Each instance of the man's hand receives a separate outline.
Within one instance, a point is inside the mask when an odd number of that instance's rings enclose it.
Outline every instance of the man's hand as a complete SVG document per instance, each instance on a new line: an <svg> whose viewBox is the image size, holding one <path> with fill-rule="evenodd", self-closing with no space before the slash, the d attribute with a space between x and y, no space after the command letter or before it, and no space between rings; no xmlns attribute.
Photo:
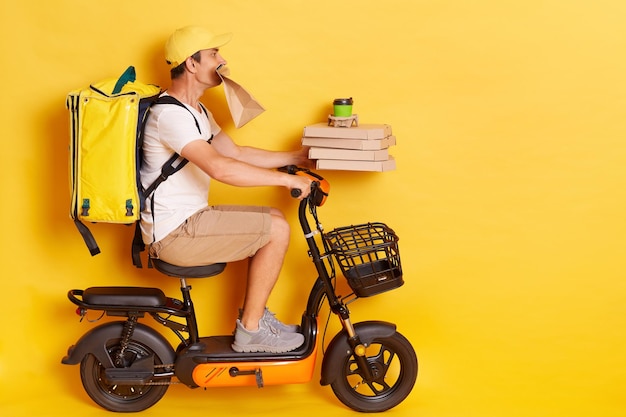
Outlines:
<svg viewBox="0 0 626 417"><path fill-rule="evenodd" d="M295 157L294 165L304 168L311 169L315 169L316 165L316 161L309 159L309 147L301 147L299 150L294 152L294 159Z"/></svg>
<svg viewBox="0 0 626 417"><path fill-rule="evenodd" d="M297 197L300 201L305 198L310 194L311 188L312 179L308 177L298 175L294 175L286 174L289 178L288 177L289 183L288 181L287 187L291 193L291 190L299 190L300 192Z"/></svg>

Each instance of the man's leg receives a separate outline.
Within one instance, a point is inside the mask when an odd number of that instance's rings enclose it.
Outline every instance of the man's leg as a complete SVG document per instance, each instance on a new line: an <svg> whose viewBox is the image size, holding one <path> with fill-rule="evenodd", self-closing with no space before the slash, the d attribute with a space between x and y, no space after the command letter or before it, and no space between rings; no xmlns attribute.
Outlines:
<svg viewBox="0 0 626 417"><path fill-rule="evenodd" d="M238 322L232 347L236 352L271 352L280 353L294 350L305 342L302 334L286 330L286 326L274 318L262 317L266 314L266 305L270 294L278 278L289 243L290 232L288 223L282 214L273 208L270 212L271 220L270 241L258 250L249 262L248 281L242 317Z"/></svg>
<svg viewBox="0 0 626 417"><path fill-rule="evenodd" d="M287 250L289 244L290 234L289 224L279 210L272 208L270 212L272 220L270 236L270 241L260 249L256 253L250 260L249 264L248 279L241 321L245 328L252 331L258 330L259 321L263 315L271 292L279 276Z"/></svg>
<svg viewBox="0 0 626 417"><path fill-rule="evenodd" d="M266 307L267 301L280 273L289 242L290 234L289 225L280 211L263 207L242 207L220 206L210 207L195 214L182 225L164 239L151 246L151 254L176 265L200 265L215 262L227 262L249 258L248 282L244 303L244 311L237 323L234 341L231 348L238 352L285 352L295 349L304 342L304 336L297 332L297 326L288 326L280 323Z"/></svg>

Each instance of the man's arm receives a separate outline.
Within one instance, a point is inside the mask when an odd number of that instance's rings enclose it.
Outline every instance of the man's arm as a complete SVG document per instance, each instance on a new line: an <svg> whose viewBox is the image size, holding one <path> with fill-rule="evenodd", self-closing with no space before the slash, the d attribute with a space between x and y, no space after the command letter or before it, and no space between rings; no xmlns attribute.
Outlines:
<svg viewBox="0 0 626 417"><path fill-rule="evenodd" d="M303 147L294 151L271 151L253 147L237 145L223 130L213 138L212 144L219 153L223 155L258 167L271 169L293 164L304 167L310 167L311 162L308 158L308 148Z"/></svg>
<svg viewBox="0 0 626 417"><path fill-rule="evenodd" d="M310 191L311 180L303 176L291 175L260 166L254 165L221 153L220 148L214 146L215 140L221 136L217 135L212 144L200 139L188 143L182 150L181 155L196 165L215 180L231 185L244 187L251 186L283 186L290 190L298 188L301 192L300 198L306 197ZM285 161L290 158L276 158L276 160L284 159Z"/></svg>

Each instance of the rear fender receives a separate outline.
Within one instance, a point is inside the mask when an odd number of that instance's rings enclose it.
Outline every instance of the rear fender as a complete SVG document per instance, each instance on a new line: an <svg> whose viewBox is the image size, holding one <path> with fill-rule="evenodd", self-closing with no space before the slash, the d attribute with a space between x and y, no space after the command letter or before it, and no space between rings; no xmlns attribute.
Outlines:
<svg viewBox="0 0 626 417"><path fill-rule="evenodd" d="M346 331L342 329L333 339L330 343L323 358L320 385L328 385L334 382L338 374L337 368L338 364L343 363L343 358L352 354L352 350L348 342L349 337ZM380 321L368 321L355 324L354 329L363 344L368 345L377 337L388 337L393 335L396 331L396 325L391 323Z"/></svg>
<svg viewBox="0 0 626 417"><path fill-rule="evenodd" d="M121 338L125 322L118 321L104 324L94 328L83 335L77 342L68 349L68 354L62 359L61 363L72 365L79 364L87 354L93 354L103 366L105 368L110 368L115 367L107 350L107 341ZM159 333L145 324L136 323L131 339L147 346L152 349L165 364L173 364L175 361L175 353L168 341Z"/></svg>

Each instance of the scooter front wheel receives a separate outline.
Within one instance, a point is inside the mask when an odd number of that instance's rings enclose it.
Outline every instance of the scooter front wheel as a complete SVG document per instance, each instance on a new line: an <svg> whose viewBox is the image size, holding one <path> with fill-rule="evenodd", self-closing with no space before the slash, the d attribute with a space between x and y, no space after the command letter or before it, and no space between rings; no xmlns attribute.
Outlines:
<svg viewBox="0 0 626 417"><path fill-rule="evenodd" d="M165 377L158 380L158 384L120 384L113 382L108 382L105 373L106 368L93 354L87 354L81 362L80 371L81 379L84 389L92 400L107 410L117 412L137 412L147 409L159 401L167 391L171 377ZM149 347L131 339L122 358L123 363L119 363L117 367L127 367L139 360L153 356L155 365L162 364L161 358ZM119 341L109 341L107 352L114 362L121 347Z"/></svg>
<svg viewBox="0 0 626 417"><path fill-rule="evenodd" d="M417 378L418 364L415 352L409 341L398 332L390 336L380 337L375 337L367 347L365 356L374 378L369 382L364 379L352 353L348 353L342 358L341 363L334 364L333 369L338 369L340 373L331 385L333 391L339 400L347 406L357 411L364 412L381 412L394 407L399 404L409 395Z"/></svg>

